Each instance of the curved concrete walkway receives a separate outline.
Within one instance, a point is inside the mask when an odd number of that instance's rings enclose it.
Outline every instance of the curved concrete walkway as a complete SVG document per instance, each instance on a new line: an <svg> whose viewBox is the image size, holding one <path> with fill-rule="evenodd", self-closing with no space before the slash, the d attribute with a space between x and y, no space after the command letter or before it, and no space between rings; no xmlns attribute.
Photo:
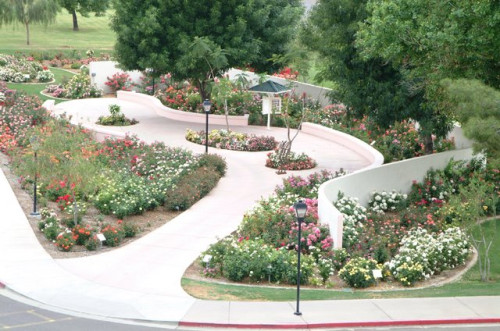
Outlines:
<svg viewBox="0 0 500 331"><path fill-rule="evenodd" d="M445 317L454 321L500 322L500 303L499 297L471 298L337 301L303 302L304 316L294 316L294 302L258 303L250 302L214 302L193 299L181 289L180 280L185 270L200 253L212 243L236 229L245 211L251 208L259 198L268 196L284 177L276 175L274 170L264 167L267 152L249 153L210 149L211 153L215 152L225 157L228 164L228 173L210 194L178 217L151 233L125 246L107 253L84 258L54 260L39 245L3 174L0 177L2 228L9 230L0 233L0 252L10 252L0 256L0 281L13 290L32 299L51 306L98 316L172 323L172 327L180 326L291 327L332 327L340 321L347 325L376 322L386 325L410 319L422 321L445 321ZM204 147L186 141L183 136L187 128L202 130L204 125L176 122L160 117L141 105L112 99L92 99L65 102L56 106L55 113L66 113L72 116L72 121L92 128L98 116L108 114L108 104L119 104L126 116L138 119L141 123L127 128L107 128L116 132L135 134L145 142L162 141L171 146L185 147L199 153L204 152ZM337 170L341 167L350 171L369 166L368 162L354 152L327 141L301 133L294 143L294 151L304 151L318 161L317 169L296 173L303 175L322 169ZM279 141L285 138L286 130L274 128L270 131L260 127L244 127L236 130L275 136ZM420 305L419 313L415 314L415 305ZM423 300L428 303L422 309Z"/></svg>

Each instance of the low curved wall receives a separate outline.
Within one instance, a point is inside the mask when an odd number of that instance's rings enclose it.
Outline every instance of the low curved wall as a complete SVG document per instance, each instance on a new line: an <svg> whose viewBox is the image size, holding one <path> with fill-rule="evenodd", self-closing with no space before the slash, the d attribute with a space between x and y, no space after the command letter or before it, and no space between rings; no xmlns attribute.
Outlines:
<svg viewBox="0 0 500 331"><path fill-rule="evenodd" d="M441 169L445 167L451 159L458 160L470 160L473 154L472 149L468 149L456 150L405 160L384 165L374 168L364 169L354 173L341 177L333 179L322 184L318 191L318 211L320 222L324 223L329 225L332 237L334 241L334 248L342 248L342 228L343 224L342 215L334 206L332 202L336 200L339 192L343 192L346 196L357 197L362 205L366 206L369 200L371 193L375 191L388 191L395 190L404 193L408 193L411 187L413 180L419 181L423 179L426 173L430 168Z"/></svg>
<svg viewBox="0 0 500 331"><path fill-rule="evenodd" d="M140 93L125 91L117 91L117 99L142 104L154 110L159 115L173 120L194 123L205 123L206 119L206 115L205 114L180 111L165 106L155 97ZM234 126L248 126L248 115L241 116L228 116L229 125ZM217 115L209 114L209 120L210 124L219 125L226 125L226 117L223 115Z"/></svg>
<svg viewBox="0 0 500 331"><path fill-rule="evenodd" d="M363 141L355 137L345 133L325 127L321 125L307 122L304 122L301 129L304 133L333 141L337 144L344 146L349 149L356 152L360 155L368 160L370 164L366 169L370 169L376 167L378 167L384 163L384 157L379 151Z"/></svg>

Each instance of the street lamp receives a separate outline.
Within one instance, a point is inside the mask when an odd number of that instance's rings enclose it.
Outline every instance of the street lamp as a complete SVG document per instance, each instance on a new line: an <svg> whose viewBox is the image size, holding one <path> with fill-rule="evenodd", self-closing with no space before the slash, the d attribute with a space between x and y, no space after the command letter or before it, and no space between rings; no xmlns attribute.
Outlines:
<svg viewBox="0 0 500 331"><path fill-rule="evenodd" d="M298 240L297 254L298 258L297 269L297 292L296 311L293 313L296 315L302 315L299 309L300 295L300 285L301 271L300 273L301 261L300 259L301 255L301 229L302 223L306 215L307 211L307 204L302 200L298 200L294 205L295 215L298 222Z"/></svg>
<svg viewBox="0 0 500 331"><path fill-rule="evenodd" d="M205 142L205 153L208 153L208 123L210 110L211 106L211 102L207 99L205 99L203 103L203 107L206 114L206 128L205 133L206 137Z"/></svg>
<svg viewBox="0 0 500 331"><path fill-rule="evenodd" d="M40 146L39 141L37 136L35 135L30 138L30 143L32 148L34 152L35 172L34 177L34 189L33 193L34 197L33 208L33 212L29 215L36 217L40 215L37 211L37 159L37 150L38 152Z"/></svg>

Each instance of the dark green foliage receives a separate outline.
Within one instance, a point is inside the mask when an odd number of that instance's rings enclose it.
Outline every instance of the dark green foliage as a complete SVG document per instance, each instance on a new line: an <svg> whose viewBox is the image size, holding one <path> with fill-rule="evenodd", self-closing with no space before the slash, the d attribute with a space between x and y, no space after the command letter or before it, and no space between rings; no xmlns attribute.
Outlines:
<svg viewBox="0 0 500 331"><path fill-rule="evenodd" d="M445 90L445 98L444 103L448 106L453 108L459 121L461 122L465 135L474 141L474 147L477 152L484 151L488 157L488 162L494 163L498 166L500 162L500 90L489 87L477 80L458 79L454 80L447 79L442 81L441 83Z"/></svg>
<svg viewBox="0 0 500 331"><path fill-rule="evenodd" d="M139 227L135 224L131 222L124 222L122 225L122 230L123 228L125 238L135 237L140 231Z"/></svg>
<svg viewBox="0 0 500 331"><path fill-rule="evenodd" d="M221 176L219 172L213 168L209 167L200 167L187 176L182 177L175 188L167 192L165 204L166 208L172 210L185 210L192 206L196 202L210 192L217 184Z"/></svg>
<svg viewBox="0 0 500 331"><path fill-rule="evenodd" d="M423 133L426 137L426 152L432 148L431 133L441 137L449 130L452 118L451 109L444 107L441 102L444 92L439 83L443 78L455 79L460 78L479 79L488 85L496 88L500 87L500 51L500 40L497 36L500 32L500 3L496 0L474 1L465 0L443 1L411 0L396 0L382 1L372 0L367 3L368 18L362 22L356 36L356 45L366 59L382 58L390 62L401 74L411 90L423 93L424 101L418 112L414 112L410 115L420 122ZM483 131L487 127L476 123Z"/></svg>
<svg viewBox="0 0 500 331"><path fill-rule="evenodd" d="M206 83L216 75L228 68L248 65L260 70L270 70L274 66L269 60L274 54L284 54L287 42L292 38L295 25L299 21L302 11L302 6L299 0L286 1L282 0L258 0L249 2L244 0L226 1L164 1L160 2L153 0L138 1L132 0L115 0L115 13L110 27L118 34L115 48L118 60L124 68L144 70L153 67L155 75L170 72L175 80L192 79L194 85L198 86L204 99L208 94Z"/></svg>
<svg viewBox="0 0 500 331"><path fill-rule="evenodd" d="M358 30L358 24L364 21L368 16L366 9L366 0L342 0L338 1L319 1L317 5L312 11L308 20L301 32L302 42L311 50L318 52L322 58L324 64L317 78L331 80L338 83L338 88L333 91L331 96L334 101L343 103L347 106L350 113L357 116L368 114L381 126L387 127L397 121L407 118L419 110L422 99L422 93L415 93L403 82L403 78L398 69L393 67L390 61L385 60L375 57L371 59L363 59L355 45L356 34Z"/></svg>
<svg viewBox="0 0 500 331"><path fill-rule="evenodd" d="M227 167L227 165L224 159L218 155L214 154L203 154L200 158L198 163L200 167L206 167L215 169L220 175L221 177L225 175Z"/></svg>

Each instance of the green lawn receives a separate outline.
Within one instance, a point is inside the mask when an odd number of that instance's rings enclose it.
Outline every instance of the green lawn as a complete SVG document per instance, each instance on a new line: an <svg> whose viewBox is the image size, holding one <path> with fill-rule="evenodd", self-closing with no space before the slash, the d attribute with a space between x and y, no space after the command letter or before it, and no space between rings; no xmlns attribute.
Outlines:
<svg viewBox="0 0 500 331"><path fill-rule="evenodd" d="M56 103L61 101L56 99L45 96L39 93L46 88L44 87L49 84L56 84L60 83L64 80L69 80L74 74L65 70L57 68L49 68L54 75L55 82L49 83L34 84L20 83L7 83L7 88L22 91L29 95L37 95L40 99L44 101L50 99L56 100Z"/></svg>
<svg viewBox="0 0 500 331"><path fill-rule="evenodd" d="M491 281L481 283L477 264L463 276L462 280L442 286L423 289L414 289L395 291L386 291L354 290L350 289L342 290L308 289L301 289L301 299L306 300L329 300L360 299L389 298L443 297L464 296L477 296L500 295L500 230L500 218L484 224L486 232L494 236L494 242L490 251L491 267ZM242 301L258 300L265 301L290 301L296 299L296 287L280 288L275 288L256 286L248 286L230 285L206 282L184 278L181 283L185 290L192 295L204 299Z"/></svg>
<svg viewBox="0 0 500 331"><path fill-rule="evenodd" d="M80 30L76 32L72 30L72 16L63 9L58 15L54 24L46 26L35 24L30 24L30 45L26 45L26 32L23 24L5 25L0 26L0 53L12 54L16 52L31 53L49 51L53 54L57 52L70 52L73 50L85 51L89 49L111 53L115 40L115 33L109 28L110 15L109 11L105 16L99 17L91 16L87 18L78 16L78 21Z"/></svg>

